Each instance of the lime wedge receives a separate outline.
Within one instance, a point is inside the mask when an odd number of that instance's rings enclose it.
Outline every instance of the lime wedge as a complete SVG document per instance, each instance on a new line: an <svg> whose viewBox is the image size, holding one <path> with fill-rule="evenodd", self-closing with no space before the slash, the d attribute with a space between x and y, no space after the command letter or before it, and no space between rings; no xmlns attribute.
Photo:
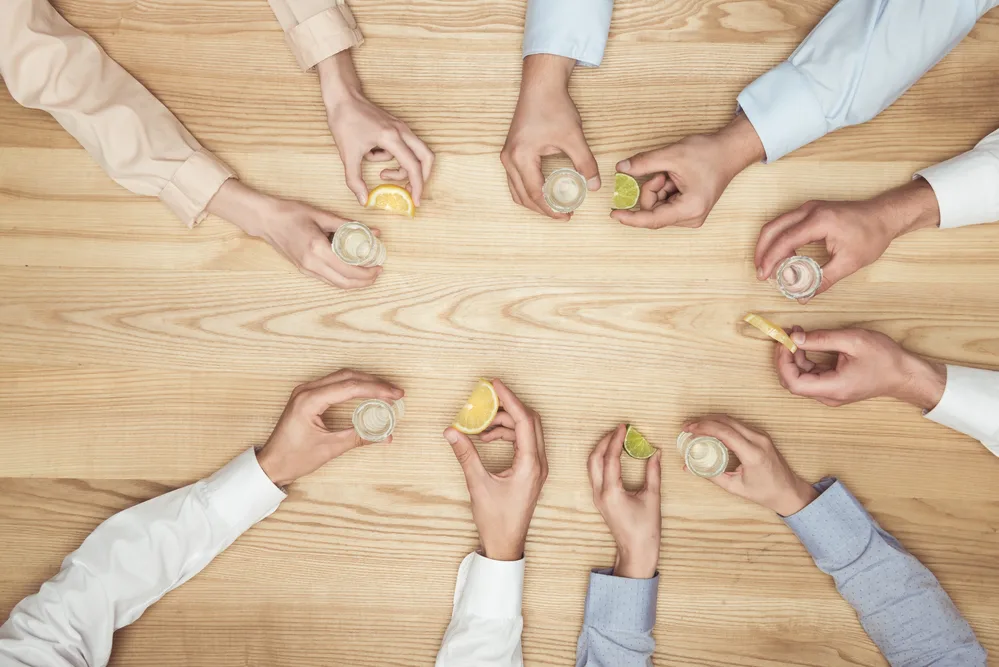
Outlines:
<svg viewBox="0 0 999 667"><path fill-rule="evenodd" d="M632 176L622 173L615 173L615 189L611 206L615 209L631 209L638 203L640 188L638 183Z"/></svg>
<svg viewBox="0 0 999 667"><path fill-rule="evenodd" d="M633 426L629 425L626 432L624 444L624 449L627 454L633 458L638 459L647 459L654 455L656 448L652 446L644 436Z"/></svg>

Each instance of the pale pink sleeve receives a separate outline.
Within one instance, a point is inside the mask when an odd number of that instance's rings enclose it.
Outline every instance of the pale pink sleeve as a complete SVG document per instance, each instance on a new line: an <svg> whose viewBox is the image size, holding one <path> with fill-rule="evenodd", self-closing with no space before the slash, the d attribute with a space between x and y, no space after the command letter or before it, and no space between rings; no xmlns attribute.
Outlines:
<svg viewBox="0 0 999 667"><path fill-rule="evenodd" d="M5 0L0 16L0 73L13 98L23 106L48 112L82 145L117 183L137 194L157 196L189 226L204 218L206 206L226 179L235 176L229 168L201 146L172 113L140 83L105 53L90 36L72 26L45 0Z"/></svg>
<svg viewBox="0 0 999 667"><path fill-rule="evenodd" d="M302 70L309 70L321 61L340 52L363 43L363 38L351 12L344 0L268 0L284 31L287 42Z"/></svg>

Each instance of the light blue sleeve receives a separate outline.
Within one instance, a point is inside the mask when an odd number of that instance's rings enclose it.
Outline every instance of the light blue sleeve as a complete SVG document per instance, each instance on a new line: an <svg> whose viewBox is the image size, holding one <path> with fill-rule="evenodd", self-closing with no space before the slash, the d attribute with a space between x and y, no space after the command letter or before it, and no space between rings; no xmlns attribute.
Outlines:
<svg viewBox="0 0 999 667"><path fill-rule="evenodd" d="M575 59L579 65L594 67L600 66L608 38L614 0L528 0L523 45L523 56L546 53Z"/></svg>
<svg viewBox="0 0 999 667"><path fill-rule="evenodd" d="M756 130L766 150L767 161L773 161L839 128L869 121L890 105L962 40L985 12L999 4L999 0L840 0L825 16L789 59L754 81L738 97L739 105Z"/></svg>
<svg viewBox="0 0 999 667"><path fill-rule="evenodd" d="M798 513L784 519L808 550L818 568L832 577L840 594L855 610L864 629L893 667L986 667L986 653L970 627L932 573L877 524L845 486L832 478L826 478L814 486L822 494Z"/></svg>
<svg viewBox="0 0 999 667"><path fill-rule="evenodd" d="M585 606L583 626L577 645L576 667L649 667L655 647L652 631L655 625L659 578L658 573L652 579L632 579L613 576L611 568L592 571Z"/></svg>

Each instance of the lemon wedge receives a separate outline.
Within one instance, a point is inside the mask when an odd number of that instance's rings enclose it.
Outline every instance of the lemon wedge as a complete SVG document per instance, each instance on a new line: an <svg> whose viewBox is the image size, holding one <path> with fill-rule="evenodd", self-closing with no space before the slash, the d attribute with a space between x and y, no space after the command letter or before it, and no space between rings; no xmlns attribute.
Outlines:
<svg viewBox="0 0 999 667"><path fill-rule="evenodd" d="M654 455L656 450L640 432L633 425L628 425L625 436L624 445L624 449L627 454L633 458L642 460L647 459Z"/></svg>
<svg viewBox="0 0 999 667"><path fill-rule="evenodd" d="M453 424L454 428L463 433L470 435L478 434L486 430L496 417L499 407L499 400L492 384L488 379L480 378L465 404L459 412Z"/></svg>
<svg viewBox="0 0 999 667"><path fill-rule="evenodd" d="M640 190L639 184L632 176L622 173L615 173L615 188L612 203L613 209L631 209L638 203Z"/></svg>
<svg viewBox="0 0 999 667"><path fill-rule="evenodd" d="M766 319L754 313L749 313L744 317L744 321L764 333L775 341L780 343L793 353L798 350L797 346L783 329Z"/></svg>
<svg viewBox="0 0 999 667"><path fill-rule="evenodd" d="M416 208L410 192L403 187L391 184L383 184L374 188L369 194L366 204L367 208L378 209L414 217Z"/></svg>

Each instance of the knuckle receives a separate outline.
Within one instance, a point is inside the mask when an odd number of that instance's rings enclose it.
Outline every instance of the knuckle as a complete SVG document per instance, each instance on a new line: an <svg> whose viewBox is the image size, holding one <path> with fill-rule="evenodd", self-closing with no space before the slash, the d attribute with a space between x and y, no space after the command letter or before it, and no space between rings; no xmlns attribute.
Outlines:
<svg viewBox="0 0 999 667"><path fill-rule="evenodd" d="M379 137L382 142L392 142L401 139L401 134L398 128L393 126L384 128L379 134Z"/></svg>

